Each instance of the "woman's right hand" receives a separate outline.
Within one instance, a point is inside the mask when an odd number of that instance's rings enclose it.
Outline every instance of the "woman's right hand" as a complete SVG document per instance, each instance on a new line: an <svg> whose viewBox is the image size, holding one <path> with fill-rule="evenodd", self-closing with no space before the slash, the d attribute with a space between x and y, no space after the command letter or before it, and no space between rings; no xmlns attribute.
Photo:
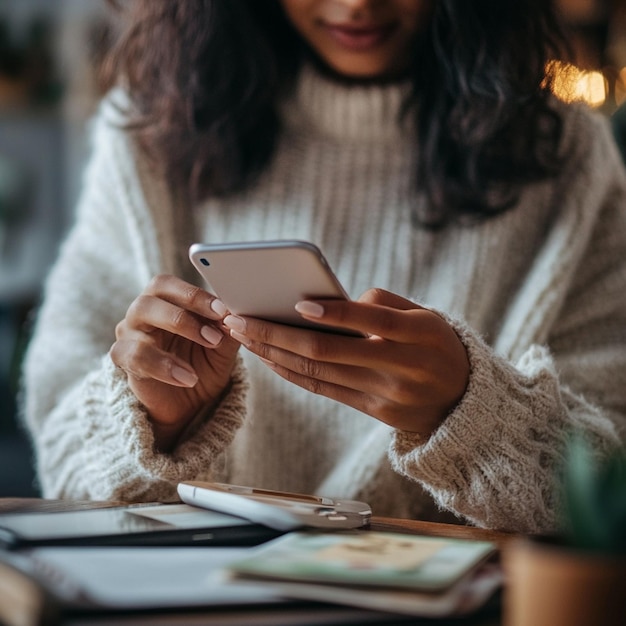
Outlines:
<svg viewBox="0 0 626 626"><path fill-rule="evenodd" d="M231 339L221 322L227 311L222 303L209 293L174 276L160 275L155 277L129 307L125 317L116 327L116 340L110 352L113 362L126 372L131 389L147 410L153 425L156 445L162 451L171 451L183 430L200 410L217 405L229 382L239 343Z"/></svg>

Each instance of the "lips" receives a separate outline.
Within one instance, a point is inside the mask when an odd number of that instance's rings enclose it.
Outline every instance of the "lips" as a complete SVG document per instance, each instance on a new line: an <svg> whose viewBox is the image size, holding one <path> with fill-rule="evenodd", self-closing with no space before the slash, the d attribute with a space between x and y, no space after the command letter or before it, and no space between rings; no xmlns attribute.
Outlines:
<svg viewBox="0 0 626 626"><path fill-rule="evenodd" d="M366 51L377 47L385 42L392 34L396 27L396 24L377 25L367 26L360 26L325 23L324 27L332 39L342 47L352 51Z"/></svg>

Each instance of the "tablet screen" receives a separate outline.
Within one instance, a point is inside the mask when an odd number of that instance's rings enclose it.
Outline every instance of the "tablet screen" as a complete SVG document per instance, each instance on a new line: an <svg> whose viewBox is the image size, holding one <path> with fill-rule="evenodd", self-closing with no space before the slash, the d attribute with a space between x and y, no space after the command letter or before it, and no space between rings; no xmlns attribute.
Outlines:
<svg viewBox="0 0 626 626"><path fill-rule="evenodd" d="M138 506L90 509L50 513L20 513L0 515L0 542L9 545L41 545L59 543L80 543L84 540L102 538L104 543L139 543L153 535L162 538L158 543L166 543L176 535L176 544L197 542L203 535L208 541L219 530L229 529L234 538L260 527L241 518L182 504ZM85 541L92 544L98 541Z"/></svg>

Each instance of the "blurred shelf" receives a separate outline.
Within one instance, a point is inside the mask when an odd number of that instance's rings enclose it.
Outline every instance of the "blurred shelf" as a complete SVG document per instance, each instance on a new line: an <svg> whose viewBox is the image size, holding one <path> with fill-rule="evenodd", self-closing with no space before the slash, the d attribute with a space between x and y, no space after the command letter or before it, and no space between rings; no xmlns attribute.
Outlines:
<svg viewBox="0 0 626 626"><path fill-rule="evenodd" d="M3 235L0 239L0 302L20 301L37 293L56 253L59 241L65 228L63 134L63 121L58 112L31 109L23 111L0 111L0 155L12 163L22 171L28 182L27 194L23 202L23 213L14 215L8 223L2 224Z"/></svg>
<svg viewBox="0 0 626 626"><path fill-rule="evenodd" d="M0 497L38 497L40 493L35 483L35 475L32 448L25 434L20 432L7 435L0 435Z"/></svg>
<svg viewBox="0 0 626 626"><path fill-rule="evenodd" d="M61 106L49 106L44 107L30 106L17 106L5 105L0 102L0 120L10 121L45 122L51 122L55 123L62 115L62 110Z"/></svg>

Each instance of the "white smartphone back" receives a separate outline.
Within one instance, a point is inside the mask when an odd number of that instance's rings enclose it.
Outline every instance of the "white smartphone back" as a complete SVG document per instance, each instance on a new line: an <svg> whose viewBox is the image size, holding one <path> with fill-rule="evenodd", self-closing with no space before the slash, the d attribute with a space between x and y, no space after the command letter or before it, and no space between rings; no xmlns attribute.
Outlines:
<svg viewBox="0 0 626 626"><path fill-rule="evenodd" d="M275 240L238 243L216 244L193 244L189 251L190 260L207 283L211 291L222 300L231 313L301 327L308 327L351 335L356 333L305 320L295 310L295 303L308 299L348 299L347 294L333 273L321 252L313 243L296 240Z"/></svg>
<svg viewBox="0 0 626 626"><path fill-rule="evenodd" d="M222 513L239 516L253 522L282 531L287 531L303 527L331 529L351 529L365 527L370 523L372 512L368 504L360 501L331 499L326 497L267 490L228 484L196 481L186 481L178 484L177 491L182 501L188 504Z"/></svg>

